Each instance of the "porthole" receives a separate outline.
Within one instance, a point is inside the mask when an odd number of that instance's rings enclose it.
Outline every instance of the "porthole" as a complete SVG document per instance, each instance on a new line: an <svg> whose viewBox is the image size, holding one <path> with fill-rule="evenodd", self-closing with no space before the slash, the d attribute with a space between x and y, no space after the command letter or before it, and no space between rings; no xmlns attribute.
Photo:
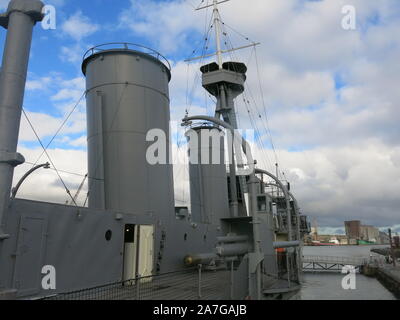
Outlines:
<svg viewBox="0 0 400 320"><path fill-rule="evenodd" d="M108 241L110 241L112 237L112 232L113 231L109 230L107 231L106 231L105 235L105 239Z"/></svg>

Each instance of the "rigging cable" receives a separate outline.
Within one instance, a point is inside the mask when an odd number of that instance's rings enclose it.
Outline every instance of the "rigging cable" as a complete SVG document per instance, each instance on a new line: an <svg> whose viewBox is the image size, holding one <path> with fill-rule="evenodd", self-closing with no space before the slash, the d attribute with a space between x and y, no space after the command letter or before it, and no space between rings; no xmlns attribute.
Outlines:
<svg viewBox="0 0 400 320"><path fill-rule="evenodd" d="M86 93L86 89L81 96L78 101L74 106L65 119L50 141L44 149L44 150L35 162L33 166L34 166L39 162L41 158L45 153L48 149L54 140L58 135L66 124L81 102L84 97Z"/></svg>
<svg viewBox="0 0 400 320"><path fill-rule="evenodd" d="M256 48L254 45L254 51L257 71L259 88L263 105L264 112L266 124L262 121L261 121L265 131L268 135L275 158L276 163L279 163L279 161L275 145L273 141L272 135L269 124L264 94L262 88L261 80L261 76ZM249 92L250 96L253 101L255 107L258 114L258 117L262 120L262 116L258 109L256 101L251 91L250 87L248 83L245 84ZM225 26L232 30L239 35L254 44L256 43L222 21L223 26ZM227 31L225 27L225 32L224 34L228 39L232 48L233 46ZM261 139L260 140L261 144L264 152L265 146ZM246 105L249 104L250 106L250 102L245 98L244 101ZM250 57L250 61L253 55L253 50ZM258 132L260 134L259 128L255 128ZM244 93L244 97L246 98L246 93Z"/></svg>
<svg viewBox="0 0 400 320"><path fill-rule="evenodd" d="M256 132L256 136L258 141L261 148L261 152L265 155L262 159L262 162L263 160L265 166L268 167L265 161L267 161L270 165L272 168L272 163L269 158L268 154L266 152L264 144L261 138L260 130L259 130L256 122L251 113L249 100L247 99L247 95L245 91L244 91L242 95L243 95L243 100L245 104L250 121L253 128ZM228 49L229 49L228 45L230 45L232 49L234 48L231 40L225 27L224 28L225 24L226 23L222 22L225 37L226 37L229 44L226 42L225 43ZM230 51L229 54L231 58L233 62L235 60L234 51ZM238 72L238 69L234 71ZM247 87L249 86L246 83ZM235 65L234 68L236 69Z"/></svg>
<svg viewBox="0 0 400 320"><path fill-rule="evenodd" d="M66 184L62 178L54 163L51 158L43 144L33 125L28 116L24 108L22 110L25 117L34 133L37 139L44 151L44 152L49 160L64 187L66 192L72 200L75 205L76 207L77 205L77 204L72 196L70 191Z"/></svg>

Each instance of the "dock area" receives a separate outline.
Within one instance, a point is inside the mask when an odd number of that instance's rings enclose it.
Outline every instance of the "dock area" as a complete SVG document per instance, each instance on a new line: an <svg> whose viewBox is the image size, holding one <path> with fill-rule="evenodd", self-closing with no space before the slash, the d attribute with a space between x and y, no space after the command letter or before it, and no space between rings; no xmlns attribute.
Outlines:
<svg viewBox="0 0 400 320"><path fill-rule="evenodd" d="M386 266L378 266L375 273L375 277L390 291L396 296L396 298L400 299L400 266L396 266L396 267L388 265Z"/></svg>
<svg viewBox="0 0 400 320"><path fill-rule="evenodd" d="M388 246L388 248L377 248L371 249L371 252L382 255L383 256L387 256L391 255L391 250ZM400 258L400 249L396 248L394 249L393 250L393 254L396 258Z"/></svg>
<svg viewBox="0 0 400 320"><path fill-rule="evenodd" d="M365 266L364 270L365 275L374 277L378 279L382 285L383 285L396 296L396 298L400 299L400 249L398 246L393 248L377 248L371 249L371 252L378 254L385 258L385 262L379 259L375 259L375 261L371 262ZM391 255L396 260L397 260L396 264L389 263L389 258Z"/></svg>

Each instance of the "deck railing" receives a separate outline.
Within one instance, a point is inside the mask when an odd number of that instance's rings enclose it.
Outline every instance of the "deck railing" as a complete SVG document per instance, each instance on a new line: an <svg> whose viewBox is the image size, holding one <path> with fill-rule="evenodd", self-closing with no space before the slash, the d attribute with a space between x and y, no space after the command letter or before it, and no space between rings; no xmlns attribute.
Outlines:
<svg viewBox="0 0 400 320"><path fill-rule="evenodd" d="M244 299L242 290L237 291L238 283L235 274L238 266L235 259L217 268L212 268L200 265L182 270L166 273L147 276L139 276L134 279L112 283L108 284L45 297L41 300L213 300ZM262 265L262 286L264 290L274 286L278 281L282 288L286 286L289 289L299 283L298 264L298 260L295 253L279 253L269 256L265 256L265 260Z"/></svg>
<svg viewBox="0 0 400 320"><path fill-rule="evenodd" d="M230 272L225 270L206 271L200 265L199 267L144 277L139 276L134 279L109 284L46 297L41 300L181 300L218 299L223 293L222 291L229 287L230 281Z"/></svg>

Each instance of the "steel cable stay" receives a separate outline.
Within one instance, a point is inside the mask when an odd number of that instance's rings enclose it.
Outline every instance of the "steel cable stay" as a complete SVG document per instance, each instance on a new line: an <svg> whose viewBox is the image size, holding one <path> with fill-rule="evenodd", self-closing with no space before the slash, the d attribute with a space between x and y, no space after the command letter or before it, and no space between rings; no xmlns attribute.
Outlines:
<svg viewBox="0 0 400 320"><path fill-rule="evenodd" d="M261 120L265 132L269 138L271 145L272 149L274 153L276 164L279 164L280 161L276 149L275 144L273 140L272 135L269 124L269 117L268 117L264 94L262 88L260 69L259 66L256 46L254 46L254 52L256 64L257 73L258 77L258 81L264 112L266 123ZM222 23L224 30L224 34L227 38L227 39L233 49L233 45L231 41L228 33L225 27L229 28L242 37L247 40L254 44L256 43L250 39L237 31L233 28L228 25L224 22ZM246 82L245 86L250 95L251 100L252 99L260 120L264 119L259 111L257 104L249 85ZM243 92L245 104L249 106L248 108L248 112L252 112L250 106L250 101L246 97L246 92ZM263 149L263 153L268 157L264 151L265 148L264 143L260 140ZM252 58L253 54L253 49L249 61L249 63ZM260 135L260 130L258 128L254 128L259 133ZM233 57L233 52L230 56ZM255 123L255 120L252 121ZM228 45L227 43L224 44Z"/></svg>
<svg viewBox="0 0 400 320"><path fill-rule="evenodd" d="M246 94L247 93L244 93L243 100L246 106L249 116L251 116L252 120L252 125L255 130L258 137L259 139L261 149L262 147L262 152L267 159L272 169L274 167L273 163L266 152L266 148L264 143L262 139L261 130L259 130L259 128L257 124L256 116L253 115L253 110L252 110L250 102ZM248 86L249 93L251 96L251 92L249 87ZM262 119L259 115L259 119L261 119L262 121ZM264 126L264 130L265 132L265 128ZM276 161L278 161L277 158Z"/></svg>
<svg viewBox="0 0 400 320"><path fill-rule="evenodd" d="M269 123L269 118L267 110L267 105L265 99L264 93L262 89L261 75L258 57L257 50L257 48L254 48L255 59L257 71L259 85L260 91L263 107L266 123L268 133L270 137L270 139L271 145L275 154L275 157L277 161L277 163L279 163L278 158L278 153L273 140L272 134Z"/></svg>
<svg viewBox="0 0 400 320"><path fill-rule="evenodd" d="M247 94L245 90L242 95L243 96L243 100L249 116L251 124L253 128L256 132L261 149L261 153L262 152L264 156L261 161L263 161L265 166L268 167L267 163L264 161L267 161L270 165L272 168L272 162L271 162L267 153L263 142L261 138L261 134L255 121L251 113L250 104L247 98ZM229 44L233 49L233 45L228 33L225 27L225 24L222 22L223 27L222 28L224 32L224 36L227 38L227 42L225 42L225 44L228 48ZM230 54L232 61L237 60L234 52L230 50ZM246 84L245 84L248 89L250 87Z"/></svg>
<svg viewBox="0 0 400 320"><path fill-rule="evenodd" d="M84 97L85 97L86 91L87 90L85 90L80 97L78 101L74 106L62 123L50 141L44 149L44 150L35 162L33 166L34 166L39 162L41 158L44 154L47 149L48 151L48 149L58 135L66 124L81 102Z"/></svg>
<svg viewBox="0 0 400 320"><path fill-rule="evenodd" d="M22 108L22 111L31 128L35 135L39 143L43 149L45 154L53 167L57 175L64 187L66 192L72 200L75 205L76 207L77 205L77 204L72 196L70 191L66 184L62 178L54 163L46 149L43 144L31 121L30 120L24 108Z"/></svg>
<svg viewBox="0 0 400 320"><path fill-rule="evenodd" d="M187 72L186 95L186 106L185 113L187 116L190 112L194 99L194 92L199 82L200 78L199 73L197 72L190 91L189 90L189 85L190 61L187 61ZM212 16L209 22L208 15L208 8L205 15L205 23L203 39L203 44L201 52L202 57L199 64L202 64L204 60L204 56L208 48L211 36L209 35L213 29ZM188 167L188 162L185 156L184 159L184 164L177 169L176 176L179 176L182 170L186 171L185 178L189 174L187 169ZM177 131L177 151L178 153L177 158L179 158L179 152L181 152L185 137L180 137ZM190 60L198 50L196 48L189 57ZM183 188L183 200L185 200L185 192L185 188ZM200 7L204 0L202 0L198 7ZM209 95L210 99L212 97ZM185 201L180 202L185 203ZM207 96L204 98L207 99ZM208 6L208 0L207 1Z"/></svg>
<svg viewBox="0 0 400 320"><path fill-rule="evenodd" d="M186 114L190 113L190 110L192 106L194 98L194 92L200 79L199 73L197 71L196 74L192 87L190 91L191 92L187 91L187 100L188 98L187 106L188 106L185 111ZM202 64L205 58L204 57L205 54L208 49L209 43L211 38L210 34L213 28L213 25L210 20L210 25L207 32L206 32L204 37L203 38L204 44L202 48L201 55L201 59L199 63L200 64ZM187 80L189 77L189 71L190 61L187 61L188 66L187 73ZM191 58L196 51L196 49L192 54ZM211 19L212 21L212 16Z"/></svg>
<svg viewBox="0 0 400 320"><path fill-rule="evenodd" d="M194 99L193 95L198 82L200 78L198 73L197 72L190 92L189 91L189 75L190 63L188 60L187 64L188 68L187 69L187 88L186 97L187 101L186 102L189 107L188 106L184 112L189 113ZM212 25L211 24L207 31L205 31L204 42L201 53L202 57L203 56L208 48L208 45L210 37L210 33L212 29ZM197 49L196 50L195 49L190 57L190 58L193 57L194 53L196 53ZM201 65L202 61L200 61Z"/></svg>

